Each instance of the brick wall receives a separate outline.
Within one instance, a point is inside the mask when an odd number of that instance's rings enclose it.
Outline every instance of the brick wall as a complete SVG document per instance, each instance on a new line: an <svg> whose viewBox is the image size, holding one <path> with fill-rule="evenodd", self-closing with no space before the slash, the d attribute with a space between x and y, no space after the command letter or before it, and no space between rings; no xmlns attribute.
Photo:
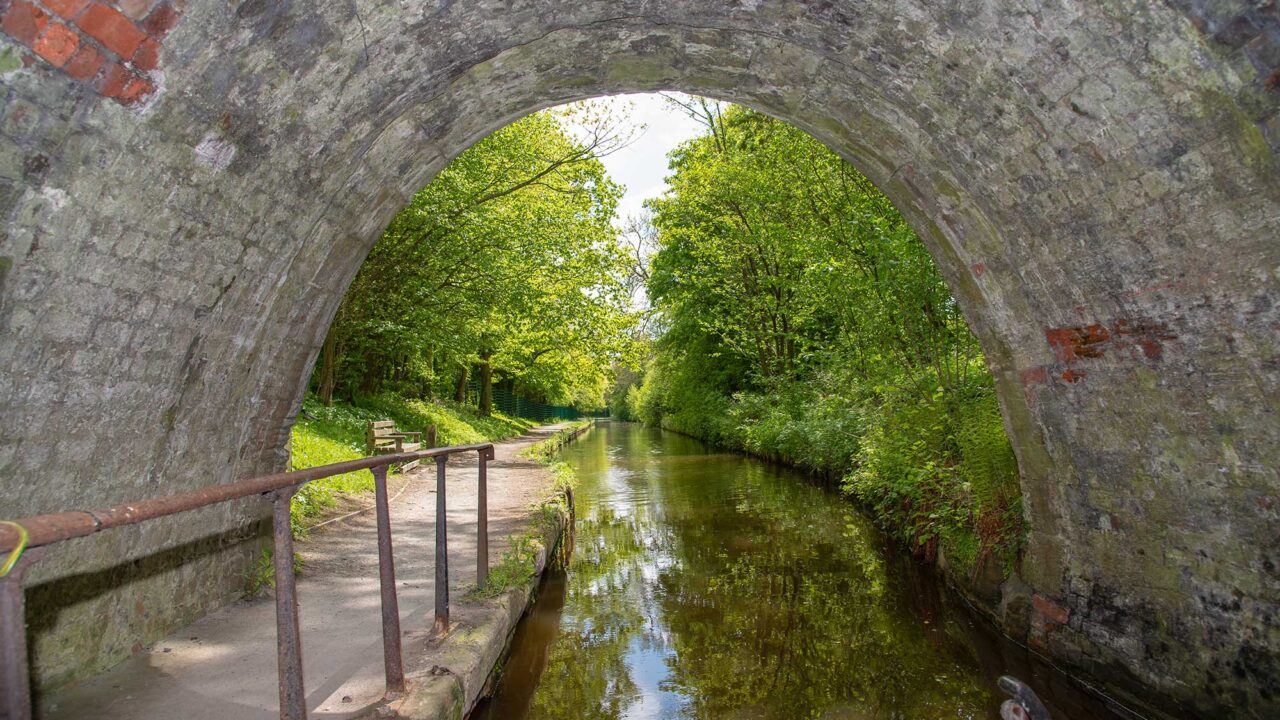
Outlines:
<svg viewBox="0 0 1280 720"><path fill-rule="evenodd" d="M154 92L163 39L179 19L183 0L123 0L119 2L103 2L99 0L4 0L0 5L0 30L31 51L23 58L26 63L45 62L72 78L91 87L99 94L126 105L142 102Z"/></svg>

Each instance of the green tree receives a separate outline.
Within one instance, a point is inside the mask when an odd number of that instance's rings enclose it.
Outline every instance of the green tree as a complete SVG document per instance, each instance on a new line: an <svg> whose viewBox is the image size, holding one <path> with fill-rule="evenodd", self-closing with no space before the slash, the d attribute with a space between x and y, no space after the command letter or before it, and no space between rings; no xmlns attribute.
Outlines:
<svg viewBox="0 0 1280 720"><path fill-rule="evenodd" d="M618 391L627 412L650 422L844 479L844 486L876 511L881 521L929 557L944 545L957 564L976 569L997 549L1012 559L1021 536L1017 469L980 348L925 247L886 197L850 165L800 130L748 109L695 99L682 104L707 130L671 153L667 194L647 204L658 244L647 271L647 291L657 313L655 351L637 390Z"/></svg>
<svg viewBox="0 0 1280 720"><path fill-rule="evenodd" d="M428 397L440 391L462 401L469 376L479 378L482 412L490 411L492 383L506 378L530 395L546 401L600 405L612 360L626 349L630 319L627 302L628 262L611 221L622 189L607 176L599 157L627 141L611 117L588 105L574 110L536 113L498 131L456 158L395 217L371 252L341 304L320 359L316 380L321 399L390 389L407 395ZM578 139L565 128L570 120L587 131Z"/></svg>

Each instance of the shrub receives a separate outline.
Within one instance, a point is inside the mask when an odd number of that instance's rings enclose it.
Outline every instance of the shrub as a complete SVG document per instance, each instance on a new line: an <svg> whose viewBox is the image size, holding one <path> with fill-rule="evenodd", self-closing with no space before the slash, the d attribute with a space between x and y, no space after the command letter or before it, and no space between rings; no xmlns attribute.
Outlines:
<svg viewBox="0 0 1280 720"><path fill-rule="evenodd" d="M1017 465L993 390L982 382L947 393L940 389L929 397L913 397L908 393L887 394L870 422L851 472L845 478L845 489L871 509L879 524L932 560L940 545L956 566L973 572L993 553L1001 557L1007 567L1015 559L1023 534Z"/></svg>

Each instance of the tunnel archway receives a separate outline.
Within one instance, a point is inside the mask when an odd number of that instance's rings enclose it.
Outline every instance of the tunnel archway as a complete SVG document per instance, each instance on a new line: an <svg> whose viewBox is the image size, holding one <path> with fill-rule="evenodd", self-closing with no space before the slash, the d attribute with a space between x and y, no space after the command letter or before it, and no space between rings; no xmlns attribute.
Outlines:
<svg viewBox="0 0 1280 720"><path fill-rule="evenodd" d="M1280 182L1276 93L1257 47L1205 36L1233 18L1161 4L1110 2L1090 6L808 2L488 2L407 7L325 2L308 7L192 0L159 32L153 69L126 62L151 88L107 92L105 69L85 81L6 23L5 56L31 61L5 64L4 169L0 364L6 368L3 453L6 512L16 516L116 502L279 469L292 416L338 301L384 225L447 161L490 132L535 109L604 94L675 89L752 106L806 130L850 161L890 196L929 247L987 353L1019 460L1031 534L1021 581L986 599L1005 623L1049 655L1137 694L1143 685L1209 712L1231 706L1274 710L1275 613L1280 593L1274 537L1277 449L1275 346ZM263 510L251 504L69 545L42 569L47 587L81 591L36 625L39 669L50 682L111 662L141 640L220 604L233 592L245 552L236 532ZM160 548L174 548L168 561L148 564ZM102 589L125 566L127 583Z"/></svg>

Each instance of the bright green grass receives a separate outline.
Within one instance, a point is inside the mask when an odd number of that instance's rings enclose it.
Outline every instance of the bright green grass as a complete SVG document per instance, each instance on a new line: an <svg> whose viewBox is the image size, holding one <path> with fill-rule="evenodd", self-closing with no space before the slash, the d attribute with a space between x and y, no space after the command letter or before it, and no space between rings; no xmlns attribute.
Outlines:
<svg viewBox="0 0 1280 720"><path fill-rule="evenodd" d="M565 427L545 439L533 444L521 451L524 456L544 464L551 464L561 448L568 443L570 436L576 431L592 424L594 420L589 417L571 422Z"/></svg>
<svg viewBox="0 0 1280 720"><path fill-rule="evenodd" d="M510 536L510 548L505 551L500 561L490 568L485 585L475 590L474 595L483 598L494 598L529 581L536 571L536 556L542 545L540 540L533 532L518 536Z"/></svg>
<svg viewBox="0 0 1280 720"><path fill-rule="evenodd" d="M335 402L333 406L326 407L308 393L292 431L291 444L291 469L302 469L364 457L366 424L370 420L395 419L398 428L408 431L423 431L433 423L437 428L437 446L479 443L516 436L537 425L536 421L510 417L497 413L490 417L480 417L474 408L452 404L440 404L385 395L361 398L358 404ZM372 492L373 480L371 471L363 470L307 483L294 497L291 514L295 534L302 534L338 503L340 496Z"/></svg>

